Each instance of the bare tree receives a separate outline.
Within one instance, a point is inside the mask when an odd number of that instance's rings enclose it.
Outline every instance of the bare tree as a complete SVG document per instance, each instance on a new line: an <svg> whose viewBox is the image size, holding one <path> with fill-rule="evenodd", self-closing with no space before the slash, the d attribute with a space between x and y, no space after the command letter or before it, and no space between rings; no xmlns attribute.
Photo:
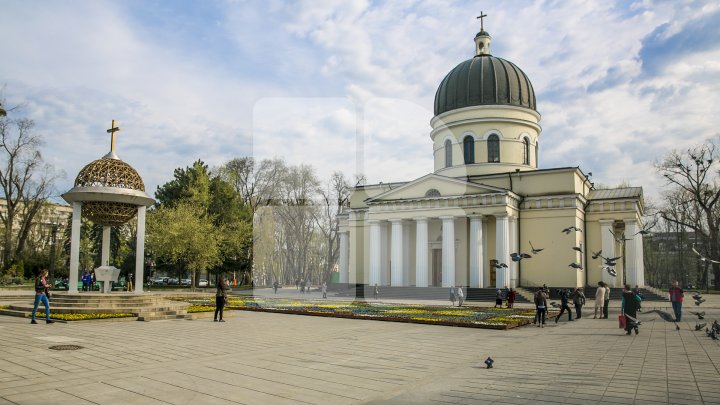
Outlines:
<svg viewBox="0 0 720 405"><path fill-rule="evenodd" d="M51 165L45 163L39 150L43 143L42 137L33 132L34 122L27 118L14 118L7 116L0 116L0 186L4 195L5 210L0 210L0 221L4 224L2 263L3 268L8 268L24 249L33 221L52 193L55 181L60 177ZM15 110L9 108L8 112Z"/></svg>
<svg viewBox="0 0 720 405"><path fill-rule="evenodd" d="M267 159L263 160L258 164L253 157L245 157L241 158L236 158L223 165L218 171L222 179L233 185L234 189L242 196L244 203L250 207L253 215L259 206L265 206L270 204L273 200L277 199L282 179L287 170L285 163L280 159Z"/></svg>
<svg viewBox="0 0 720 405"><path fill-rule="evenodd" d="M321 279L324 281L328 280L339 255L339 239L338 234L339 228L338 215L344 207L348 206L350 193L348 181L341 172L336 171L332 174L325 190L318 190L321 201L321 205L315 217L317 226L324 238L325 250L325 258L324 262L325 266Z"/></svg>
<svg viewBox="0 0 720 405"><path fill-rule="evenodd" d="M672 151L665 157L663 161L656 164L656 168L666 179L672 188L664 194L665 204L660 210L660 214L663 219L694 232L699 249L705 256L720 261L720 206L718 202L720 198L720 186L718 182L718 153L717 146L714 140L709 140L700 145L682 152ZM713 263L712 270L715 276L715 289L720 288L720 265Z"/></svg>

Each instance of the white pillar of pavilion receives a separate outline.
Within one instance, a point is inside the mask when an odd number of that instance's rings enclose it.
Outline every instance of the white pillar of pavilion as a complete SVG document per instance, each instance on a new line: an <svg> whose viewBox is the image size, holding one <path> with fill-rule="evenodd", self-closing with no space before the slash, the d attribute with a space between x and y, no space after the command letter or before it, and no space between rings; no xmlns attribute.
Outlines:
<svg viewBox="0 0 720 405"><path fill-rule="evenodd" d="M110 252L110 246L111 226L103 226L102 240L101 259L101 266L109 266Z"/></svg>
<svg viewBox="0 0 720 405"><path fill-rule="evenodd" d="M368 220L370 227L370 248L369 257L370 261L369 272L369 285L373 286L380 283L381 255L381 231L380 222L377 220Z"/></svg>
<svg viewBox="0 0 720 405"><path fill-rule="evenodd" d="M137 224L136 247L136 266L135 277L136 283L134 286L134 290L135 294L139 294L143 293L144 267L144 254L146 211L146 206L140 205L137 209Z"/></svg>
<svg viewBox="0 0 720 405"><path fill-rule="evenodd" d="M443 221L442 240L442 287L450 287L455 285L455 245L454 216L442 216L439 218Z"/></svg>
<svg viewBox="0 0 720 405"><path fill-rule="evenodd" d="M82 207L82 202L76 201L72 203L73 212L71 224L71 238L70 263L68 285L68 293L78 293L77 285L78 281L79 254L80 244L81 209Z"/></svg>
<svg viewBox="0 0 720 405"><path fill-rule="evenodd" d="M482 215L470 215L470 234L469 257L469 277L470 287L484 288L484 260L483 237L483 219Z"/></svg>
<svg viewBox="0 0 720 405"><path fill-rule="evenodd" d="M414 218L416 222L416 281L415 283L416 287L428 287L428 219L425 217L417 217L419 218Z"/></svg>
<svg viewBox="0 0 720 405"><path fill-rule="evenodd" d="M348 283L349 275L349 232L339 232L340 241L339 264L339 283Z"/></svg>
<svg viewBox="0 0 720 405"><path fill-rule="evenodd" d="M391 277L390 286L400 286L404 285L403 274L403 269L405 265L403 262L404 257L403 250L404 245L403 240L403 221L400 219L391 219Z"/></svg>
<svg viewBox="0 0 720 405"><path fill-rule="evenodd" d="M503 288L509 285L509 268L510 264L506 263L510 261L509 218L506 213L495 214L496 220L496 255L495 259L500 263L504 263L509 266L506 268L496 268L496 288Z"/></svg>
<svg viewBox="0 0 720 405"><path fill-rule="evenodd" d="M613 234L612 235L614 220L608 219L599 219L601 236L601 249L604 257L612 258L615 257L615 240ZM617 277L613 277L605 270L601 270L601 280L609 286L617 286L616 282Z"/></svg>

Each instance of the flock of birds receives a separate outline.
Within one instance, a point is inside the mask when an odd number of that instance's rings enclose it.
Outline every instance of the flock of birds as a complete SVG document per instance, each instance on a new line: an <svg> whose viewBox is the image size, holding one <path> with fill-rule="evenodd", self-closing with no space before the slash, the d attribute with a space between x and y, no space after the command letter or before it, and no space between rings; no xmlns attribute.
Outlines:
<svg viewBox="0 0 720 405"><path fill-rule="evenodd" d="M617 262L624 256L610 257L602 256L602 249L597 252L592 252L592 260L602 259L603 263L601 266L602 270L607 272L611 277L616 277L617 273L615 269ZM530 240L529 242L532 254L521 252L515 252L510 254L510 259L514 262L519 262L525 259L529 259L543 251L543 248L535 248ZM573 232L584 232L576 226L570 226L560 231L568 235ZM492 260L491 263L496 269L508 268L507 264L498 260ZM584 269L581 263L572 262L567 266L573 269L583 271ZM624 238L624 235L619 236L610 231L616 241L621 242L631 240ZM580 246L571 246L572 250L583 254L585 250ZM634 235L645 235L651 233L646 229L642 229Z"/></svg>
<svg viewBox="0 0 720 405"><path fill-rule="evenodd" d="M714 340L720 340L720 324L715 320L708 328L706 322L702 323L698 322L705 319L706 311L699 312L690 311L691 314L696 316L699 319L694 328L695 331L700 331L704 330L707 336ZM658 309L654 309L646 312L652 312L657 313L664 321L675 323L676 330L680 331L680 328L676 321L670 313ZM694 300L695 305L699 306L706 301L702 296L700 292L696 291L692 296Z"/></svg>

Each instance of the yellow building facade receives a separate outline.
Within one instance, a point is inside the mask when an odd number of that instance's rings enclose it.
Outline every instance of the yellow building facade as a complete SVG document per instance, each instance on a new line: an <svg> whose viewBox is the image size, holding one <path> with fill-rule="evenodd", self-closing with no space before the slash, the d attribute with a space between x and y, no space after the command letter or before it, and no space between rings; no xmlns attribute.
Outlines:
<svg viewBox="0 0 720 405"><path fill-rule="evenodd" d="M475 36L475 56L461 63L447 74L436 91L435 114L430 123L434 162L433 172L409 182L355 186L352 192L349 207L341 215L340 238L340 282L387 286L533 287L543 285L574 287L593 285L602 280L613 286L627 284L644 286L644 274L641 225L643 210L642 187L594 190L590 177L578 167L538 169L538 148L541 131L534 90L528 77L513 63L490 54L490 34L482 30ZM592 259L592 252L600 252L606 258L619 258L610 266L603 267L603 258ZM532 256L515 262L510 256L515 252ZM579 229L562 232L571 226Z"/></svg>

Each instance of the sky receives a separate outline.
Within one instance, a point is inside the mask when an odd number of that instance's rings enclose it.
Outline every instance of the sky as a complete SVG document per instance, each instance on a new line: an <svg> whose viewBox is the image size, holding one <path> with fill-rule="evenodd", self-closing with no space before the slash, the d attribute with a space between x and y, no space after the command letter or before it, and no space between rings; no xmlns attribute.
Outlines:
<svg viewBox="0 0 720 405"><path fill-rule="evenodd" d="M149 195L171 178L174 168L190 166L198 158L214 168L236 157L283 158L290 164L312 164L321 180L328 179L333 171L341 171L350 179L362 172L370 183L412 180L433 171L430 125L435 90L447 72L473 55L480 11L486 14L484 29L492 35L492 54L515 63L529 76L535 90L542 129L539 152L540 168L579 166L599 184L643 186L647 198L656 198L665 184L652 165L673 149L683 150L717 136L720 114L720 3L708 1L463 1L429 0L405 1L253 0L201 1L3 0L0 9L0 84L7 105L24 105L21 114L36 121L36 131L47 141L41 150L45 160L67 175L57 185L57 195L70 189L80 168L110 151L107 131L113 118L121 123L116 153L142 175Z"/></svg>

